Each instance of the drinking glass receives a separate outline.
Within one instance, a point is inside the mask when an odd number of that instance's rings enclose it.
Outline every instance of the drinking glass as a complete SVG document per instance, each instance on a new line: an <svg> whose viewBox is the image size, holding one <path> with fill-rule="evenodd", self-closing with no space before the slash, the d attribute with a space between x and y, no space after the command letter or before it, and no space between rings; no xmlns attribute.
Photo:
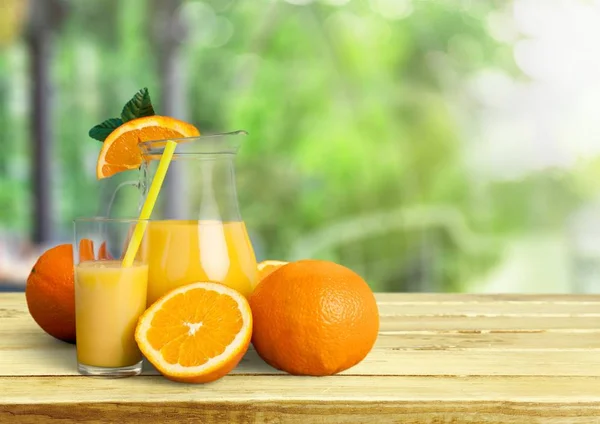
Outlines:
<svg viewBox="0 0 600 424"><path fill-rule="evenodd" d="M75 277L76 342L78 370L82 375L113 377L126 377L140 374L142 367L142 355L137 346L134 336L138 318L146 310L148 275L148 262L146 237L142 238L133 263L129 266L123 266L122 262L136 224L145 225L145 221L130 219L82 218L74 221L75 236L74 251Z"/></svg>

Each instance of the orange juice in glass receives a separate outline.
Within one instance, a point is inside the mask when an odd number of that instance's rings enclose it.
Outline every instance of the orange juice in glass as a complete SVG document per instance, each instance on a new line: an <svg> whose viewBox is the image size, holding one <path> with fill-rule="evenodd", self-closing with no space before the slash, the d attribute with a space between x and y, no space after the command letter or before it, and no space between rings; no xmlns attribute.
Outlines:
<svg viewBox="0 0 600 424"><path fill-rule="evenodd" d="M146 310L148 275L149 266L147 262L146 247L147 243L143 241L131 266L123 266L121 260L135 221L131 220L115 220L94 218L75 220L75 282L76 342L78 369L81 374L97 376L120 377L140 374L142 365L142 357L134 338L134 334L138 318Z"/></svg>

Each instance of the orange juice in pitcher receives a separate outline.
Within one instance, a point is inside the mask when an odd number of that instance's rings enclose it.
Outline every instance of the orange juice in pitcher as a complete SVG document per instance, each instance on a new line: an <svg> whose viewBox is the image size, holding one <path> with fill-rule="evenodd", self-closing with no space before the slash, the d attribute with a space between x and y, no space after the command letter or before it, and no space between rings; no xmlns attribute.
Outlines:
<svg viewBox="0 0 600 424"><path fill-rule="evenodd" d="M256 262L251 244L243 221L195 220L157 220L151 222L148 227L149 249L149 259L148 306L167 292L182 285L194 282L209 281L222 283L248 296L256 283Z"/></svg>

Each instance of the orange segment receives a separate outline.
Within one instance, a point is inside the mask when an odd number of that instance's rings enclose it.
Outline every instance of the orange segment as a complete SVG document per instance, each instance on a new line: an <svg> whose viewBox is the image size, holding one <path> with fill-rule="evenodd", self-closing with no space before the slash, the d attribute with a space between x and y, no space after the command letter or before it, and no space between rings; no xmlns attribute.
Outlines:
<svg viewBox="0 0 600 424"><path fill-rule="evenodd" d="M190 124L170 117L154 115L129 121L116 128L105 140L98 158L96 171L98 179L106 178L123 171L139 167L142 162L142 157L138 147L139 143L147 141L183 138L199 136L200 134L197 128Z"/></svg>
<svg viewBox="0 0 600 424"><path fill-rule="evenodd" d="M79 246L79 262L90 261L95 260L94 249L94 245L92 240L86 239L81 239Z"/></svg>
<svg viewBox="0 0 600 424"><path fill-rule="evenodd" d="M265 278L273 272L284 265L288 264L288 262L276 260L266 260L261 262L257 265L258 273L258 280L259 282Z"/></svg>
<svg viewBox="0 0 600 424"><path fill-rule="evenodd" d="M98 253L98 259L103 260L115 259L107 252L106 242L102 242L99 248Z"/></svg>
<svg viewBox="0 0 600 424"><path fill-rule="evenodd" d="M248 348L252 332L252 314L246 298L238 292L224 285L216 283L200 282L180 287L170 292L154 303L139 319L135 334L138 345L144 356L166 377L175 381L195 383L201 383L213 381L224 376L236 367Z"/></svg>

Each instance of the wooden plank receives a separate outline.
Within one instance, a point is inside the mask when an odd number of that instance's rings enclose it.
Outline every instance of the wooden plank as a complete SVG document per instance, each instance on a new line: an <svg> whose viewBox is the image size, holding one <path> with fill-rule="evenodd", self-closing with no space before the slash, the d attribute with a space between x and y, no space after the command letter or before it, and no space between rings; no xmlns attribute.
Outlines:
<svg viewBox="0 0 600 424"><path fill-rule="evenodd" d="M252 378L239 375L230 375L213 383L204 385L192 385L172 382L164 378L155 376L142 376L124 379L99 379L81 376L73 377L0 377L0 387L11 387L10 391L2 394L2 405L27 403L34 404L69 401L76 402L117 402L124 398L132 402L183 401L212 402L227 399L231 401L288 400L306 401L343 399L350 401L484 401L529 402L551 403L556 402L574 402L600 404L600 378L594 377L405 377L390 378L377 376L334 376L330 377L266 376ZM31 388L37 389L35 398L31 397ZM365 384L369 384L369 391L364 390ZM258 388L256 382L262 382Z"/></svg>
<svg viewBox="0 0 600 424"><path fill-rule="evenodd" d="M511 316L569 317L573 316L592 317L596 318L600 317L600 301L573 302L569 301L564 302L532 301L494 301L492 297L486 301L474 302L459 301L466 295L455 295L455 301L434 302L426 301L407 301L381 300L398 298L393 294L377 294L380 315L384 317L425 316L484 317ZM3 293L0 302L0 318L17 318L28 313L23 293Z"/></svg>
<svg viewBox="0 0 600 424"><path fill-rule="evenodd" d="M577 334L600 333L600 318L579 317L565 318L556 317L552 318L544 317L459 317L380 317L380 333L385 334L389 333L410 332L438 334L445 333L460 333L515 332L531 333L544 331L558 334L567 333ZM19 319L9 320L0 318L0 334L21 334L33 331L37 327L34 321L29 317Z"/></svg>
<svg viewBox="0 0 600 424"><path fill-rule="evenodd" d="M596 350L469 350L404 350L384 348L375 348L362 362L343 373L350 375L384 375L389 376L424 375L501 375L578 376L600 376L600 351ZM11 350L3 350L0 344L0 376L53 375L59 376L76 375L76 354L73 346L57 342L48 348L28 347ZM254 350L250 350L239 365L232 373L248 375L282 374L262 361Z"/></svg>
<svg viewBox="0 0 600 424"><path fill-rule="evenodd" d="M374 293L378 302L415 303L429 303L433 302L437 303L446 302L473 302L471 303L483 302L487 303L492 302L561 302L575 303L600 302L600 294L499 294L479 294L457 293Z"/></svg>
<svg viewBox="0 0 600 424"><path fill-rule="evenodd" d="M445 378L327 377L322 378L275 376L258 377L228 376L212 384L195 386L174 383L159 377L138 377L125 380L106 380L80 377L44 378L37 377L0 378L0 386L12 388L0 399L0 422L14 420L17 416L22 423L58 420L65 423L106 421L157 422L180 422L193 419L205 423L238 422L280 422L285 416L285 422L356 423L369 422L388 423L515 423L542 419L546 422L598 423L600 411L600 378Z"/></svg>
<svg viewBox="0 0 600 424"><path fill-rule="evenodd" d="M600 317L585 317L576 316L567 318L559 317L495 317L435 316L417 316L391 317L381 316L380 321L380 333L407 332L434 332L438 333L451 332L462 332L483 333L492 331L519 332L539 332L544 331L562 333L568 332L575 333L600 333ZM29 333L38 329L37 325L26 312L19 312L18 316L4 318L0 310L0 334L19 334Z"/></svg>
<svg viewBox="0 0 600 424"><path fill-rule="evenodd" d="M515 317L525 316L530 317L554 317L559 318L575 316L595 318L600 318L600 302L561 302L557 303L543 302L496 302L492 301L484 302L444 302L440 303L434 302L406 302L384 301L379 300L378 304L380 315L384 317L426 316L455 317L496 317L500 316ZM28 313L24 293L3 293L0 302L0 318L19 318ZM457 295L458 299L464 295ZM396 297L390 294L390 298Z"/></svg>
<svg viewBox="0 0 600 424"><path fill-rule="evenodd" d="M572 330L584 332L600 332L600 317L586 317L574 316L569 318L534 316L530 317L500 316L496 317L434 316L424 316L390 317L382 316L380 320L380 332L405 331L480 331L499 330L516 332L535 331Z"/></svg>
<svg viewBox="0 0 600 424"><path fill-rule="evenodd" d="M600 314L600 301L573 302L519 301L494 301L492 297L486 301L476 302L464 302L456 299L462 299L466 295L454 295L455 301L433 302L427 301L423 302L415 301L402 302L391 300L381 300L398 298L393 294L377 294L380 315L384 317L425 316L483 317L512 316L533 316L564 317L577 316L599 318ZM3 293L0 302L0 318L16 318L28 313L23 293Z"/></svg>
<svg viewBox="0 0 600 424"><path fill-rule="evenodd" d="M578 333L571 332L555 333L546 331L517 333L513 332L446 332L426 331L422 332L410 331L408 332L392 332L380 333L376 344L376 348L387 348L399 350L468 350L472 351L511 350L594 350L600 349L600 332Z"/></svg>
<svg viewBox="0 0 600 424"><path fill-rule="evenodd" d="M380 333L375 348L401 350L466 350L479 351L502 350L596 350L600 349L600 332L587 332L583 333L571 332L558 333L546 331L532 332L473 332L400 331ZM14 337L14 332L0 328L0 352L25 349L66 350L70 345L60 342L49 336L34 324L19 332L19 337Z"/></svg>
<svg viewBox="0 0 600 424"><path fill-rule="evenodd" d="M341 374L348 375L413 376L587 376L600 377L600 351L583 350L577 351L535 351L531 350L509 351L442 351L430 350L416 351L385 349L374 349L361 363ZM264 363L254 351L249 351L234 373L254 375L265 373L269 374L280 373Z"/></svg>
<svg viewBox="0 0 600 424"><path fill-rule="evenodd" d="M562 317L580 316L589 317L600 317L600 303L594 302L579 303L567 302L560 303L538 302L472 302L417 303L378 302L379 315L388 317L395 316L456 316L469 317L486 316L490 317L501 316L524 316L528 317L535 316Z"/></svg>
<svg viewBox="0 0 600 424"><path fill-rule="evenodd" d="M124 401L117 403L62 403L38 405L0 405L0 422L17 422L21 424L58 423L64 424L95 423L141 423L178 424L184 422L208 424L239 423L275 423L298 424L314 423L325 424L437 424L442 423L465 424L514 424L531 423L600 424L600 409L596 404L566 403L538 404L503 402L393 402L377 401L349 402L342 400L326 401L273 401L263 400L243 403L224 400L211 403L193 401L149 403Z"/></svg>

